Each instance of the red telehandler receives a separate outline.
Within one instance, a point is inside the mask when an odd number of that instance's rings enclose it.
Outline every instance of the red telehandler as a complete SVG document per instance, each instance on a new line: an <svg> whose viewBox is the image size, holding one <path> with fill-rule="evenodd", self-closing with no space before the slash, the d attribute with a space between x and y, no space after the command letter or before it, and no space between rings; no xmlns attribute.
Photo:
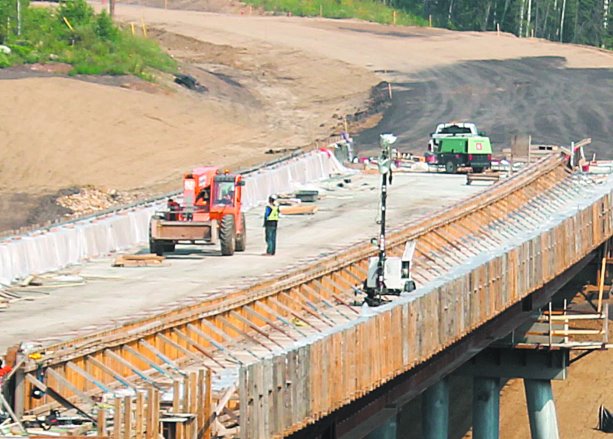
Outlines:
<svg viewBox="0 0 613 439"><path fill-rule="evenodd" d="M222 172L217 167L198 167L183 177L183 199L181 205L169 198L167 210L155 213L151 219L149 232L150 252L161 256L165 252L174 252L176 244L184 243L199 244L216 244L220 241L221 251L223 256L233 255L235 251L244 251L246 247L246 230L245 217L242 211L242 188L245 184L241 176Z"/></svg>

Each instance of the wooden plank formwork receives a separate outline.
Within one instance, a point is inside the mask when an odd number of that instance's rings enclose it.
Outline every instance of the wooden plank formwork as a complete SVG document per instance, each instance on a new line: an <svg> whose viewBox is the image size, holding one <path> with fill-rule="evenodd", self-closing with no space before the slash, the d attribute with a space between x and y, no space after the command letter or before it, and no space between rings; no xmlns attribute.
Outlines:
<svg viewBox="0 0 613 439"><path fill-rule="evenodd" d="M293 379L304 383L303 391L313 393L310 400L299 401L284 409L293 411L293 416L284 416L285 426L276 430L266 430L263 435L248 435L249 418L241 419L241 432L251 438L278 437L284 436L303 428L305 418L313 422L359 396L371 391L401 373L428 359L482 324L553 279L591 252L612 235L611 194L605 194L597 201L538 234L525 240L421 295L374 310L370 316L357 319L342 328L333 329L311 344L299 347L277 356L273 361L309 356L309 364L318 369L316 373L293 365ZM264 363L245 365L242 369L261 368ZM339 346L355 346L354 352L339 350ZM305 401L311 402L311 410L305 411L308 405ZM353 386L345 385L351 377ZM351 373L356 370L360 371L356 376ZM240 392L248 390L241 387Z"/></svg>

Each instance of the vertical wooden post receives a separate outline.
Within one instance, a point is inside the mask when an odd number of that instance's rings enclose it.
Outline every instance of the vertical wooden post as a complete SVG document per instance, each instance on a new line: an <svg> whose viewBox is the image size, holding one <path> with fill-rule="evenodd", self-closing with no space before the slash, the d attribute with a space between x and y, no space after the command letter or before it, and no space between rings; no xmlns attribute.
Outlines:
<svg viewBox="0 0 613 439"><path fill-rule="evenodd" d="M396 10L393 10L393 25L396 25L397 19L397 14Z"/></svg>
<svg viewBox="0 0 613 439"><path fill-rule="evenodd" d="M124 421L124 428L123 435L124 439L130 439L131 437L132 424L131 420L132 402L130 396L124 396L124 411L123 415Z"/></svg>
<svg viewBox="0 0 613 439"><path fill-rule="evenodd" d="M115 0L109 0L109 14L112 20L114 18L115 4Z"/></svg>
<svg viewBox="0 0 613 439"><path fill-rule="evenodd" d="M204 405L205 399L204 397L205 373L204 369L199 369L197 379L197 438L200 439L203 435L203 428L205 424L205 416Z"/></svg>
<svg viewBox="0 0 613 439"><path fill-rule="evenodd" d="M429 14L429 27L432 27L432 16L433 15Z"/></svg>
<svg viewBox="0 0 613 439"><path fill-rule="evenodd" d="M212 398L212 374L210 369L207 369L206 373L205 382L206 388L205 393L204 410L205 422L203 439L211 439L212 433L212 427L213 423L212 414L213 407Z"/></svg>
<svg viewBox="0 0 613 439"><path fill-rule="evenodd" d="M189 392L190 388L189 375L183 378L183 396L181 404L181 409L183 413L188 413L189 411Z"/></svg>
<svg viewBox="0 0 613 439"><path fill-rule="evenodd" d="M100 408L99 410L98 408L97 419L97 435L100 436L106 436L106 413L104 409Z"/></svg>
<svg viewBox="0 0 613 439"><path fill-rule="evenodd" d="M607 260L608 250L608 239L605 243L600 273L599 286L599 290L597 306L597 312L600 313L602 312L602 303L606 273Z"/></svg>
<svg viewBox="0 0 613 439"><path fill-rule="evenodd" d="M147 393L146 421L146 425L145 438L148 439L157 439L157 437L154 437L154 415L155 407L154 394L154 390L153 386L148 388Z"/></svg>
<svg viewBox="0 0 613 439"><path fill-rule="evenodd" d="M173 383L173 412L175 413L179 413L180 411L180 390L181 384L179 380L175 380Z"/></svg>
<svg viewBox="0 0 613 439"><path fill-rule="evenodd" d="M198 432L198 423L197 419L198 409L198 386L197 374L195 371L190 373L189 378L190 390L189 409L189 413L197 417L190 422L190 426L189 433L190 431L189 439L194 439Z"/></svg>
<svg viewBox="0 0 613 439"><path fill-rule="evenodd" d="M323 7L321 3L320 5L320 17L324 16L323 15Z"/></svg>
<svg viewBox="0 0 613 439"><path fill-rule="evenodd" d="M143 421L144 413L144 396L143 392L137 392L136 407L135 417L136 429L136 439L143 439L144 435L143 434L143 429L144 425Z"/></svg>
<svg viewBox="0 0 613 439"><path fill-rule="evenodd" d="M153 389L153 417L152 424L153 438L156 439L160 436L160 422L159 418L160 408L160 394L158 389Z"/></svg>
<svg viewBox="0 0 613 439"><path fill-rule="evenodd" d="M114 410L113 435L113 439L121 439L121 399L117 396L114 401Z"/></svg>

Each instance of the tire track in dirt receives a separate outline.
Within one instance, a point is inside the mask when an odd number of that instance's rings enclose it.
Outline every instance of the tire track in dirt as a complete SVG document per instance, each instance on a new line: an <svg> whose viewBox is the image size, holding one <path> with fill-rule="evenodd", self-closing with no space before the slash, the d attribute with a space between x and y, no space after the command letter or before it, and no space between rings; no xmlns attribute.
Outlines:
<svg viewBox="0 0 613 439"><path fill-rule="evenodd" d="M380 124L355 137L360 150L369 151L377 144L379 133L390 132L399 135L399 148L416 152L424 152L429 133L433 131L437 123L455 120L467 120L476 122L479 128L487 132L497 150L510 145L514 135L531 135L534 143L566 144L585 137L592 137L593 141L590 150L597 152L599 157L613 158L609 145L613 130L608 121L613 111L613 69L566 69L564 57L535 57L500 61L471 61L433 70L426 70L414 75L414 80L394 85L392 104L386 111Z"/></svg>

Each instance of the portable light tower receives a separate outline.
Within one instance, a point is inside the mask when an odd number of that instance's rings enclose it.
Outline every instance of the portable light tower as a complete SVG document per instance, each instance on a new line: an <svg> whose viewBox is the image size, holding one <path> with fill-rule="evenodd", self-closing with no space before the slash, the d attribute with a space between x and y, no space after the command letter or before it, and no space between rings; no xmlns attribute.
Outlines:
<svg viewBox="0 0 613 439"><path fill-rule="evenodd" d="M381 149L378 161L378 169L381 176L380 209L380 232L378 242L378 253L376 285L374 289L367 288L367 295L366 302L371 306L377 306L381 304L383 300L381 296L385 291L385 264L386 256L385 243L386 221L386 209L387 191L388 179L391 185L392 145L398 139L392 134L380 134L380 147Z"/></svg>

